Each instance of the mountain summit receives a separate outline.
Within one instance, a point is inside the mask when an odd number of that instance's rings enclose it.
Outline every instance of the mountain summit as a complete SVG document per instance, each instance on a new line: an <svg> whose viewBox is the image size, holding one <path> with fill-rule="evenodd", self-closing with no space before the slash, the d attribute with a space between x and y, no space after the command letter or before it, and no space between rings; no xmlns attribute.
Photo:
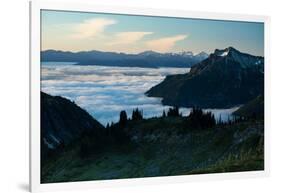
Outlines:
<svg viewBox="0 0 281 193"><path fill-rule="evenodd" d="M162 97L162 104L169 105L187 107L198 106L204 108L224 108L233 106L243 104L253 99L263 93L264 88L263 87L264 75L263 71L264 65L264 57L256 56L241 52L232 47L229 47L221 50L216 49L208 58L197 64L192 66L190 72L186 74L167 76L163 82L153 87L148 91L146 92L147 96L154 97Z"/></svg>
<svg viewBox="0 0 281 193"><path fill-rule="evenodd" d="M215 50L213 54L217 56L221 56L222 57L230 55L236 52L237 53L242 53L240 52L234 48L232 47L227 47L229 48L221 49L223 50L217 49Z"/></svg>
<svg viewBox="0 0 281 193"><path fill-rule="evenodd" d="M254 56L249 54L243 53L239 51L232 47L229 47L222 50L217 49L214 51L214 55L227 58L227 59L231 59L237 62L244 67L246 67L250 65L260 65L264 63L264 58L262 57Z"/></svg>

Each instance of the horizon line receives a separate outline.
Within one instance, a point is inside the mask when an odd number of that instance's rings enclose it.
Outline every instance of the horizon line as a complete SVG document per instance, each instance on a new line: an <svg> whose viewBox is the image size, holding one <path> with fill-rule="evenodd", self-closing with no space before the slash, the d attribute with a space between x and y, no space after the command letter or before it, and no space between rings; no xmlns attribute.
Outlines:
<svg viewBox="0 0 281 193"><path fill-rule="evenodd" d="M133 53L131 52L127 52L109 51L99 50L95 49L85 50L74 51L66 50L55 49L49 48L51 49L40 50L40 52L52 51L67 52L74 53L87 52L91 52L95 51L100 52L114 53L123 54L132 55L136 55L147 52L152 52L160 54L177 54L186 52L190 52L194 55L197 55L201 53L206 53L204 54L210 55L216 51L214 50L223 50L229 48L233 48L238 51L242 53L245 53L254 56L260 57L264 57L264 55L258 55L247 52L241 51L232 46L229 46L221 49L217 48L212 51L214 52L209 53L205 51L197 52L193 52L195 51L188 50L165 52L160 52L152 50L146 50L138 52Z"/></svg>

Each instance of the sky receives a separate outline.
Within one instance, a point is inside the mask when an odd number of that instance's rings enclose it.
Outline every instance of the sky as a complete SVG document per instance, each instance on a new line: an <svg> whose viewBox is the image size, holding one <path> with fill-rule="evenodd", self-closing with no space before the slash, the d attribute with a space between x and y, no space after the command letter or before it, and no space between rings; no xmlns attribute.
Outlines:
<svg viewBox="0 0 281 193"><path fill-rule="evenodd" d="M211 53L216 49L222 49L231 46L241 51L255 55L264 56L264 23L245 22L210 20L163 17L139 16L112 14L91 13L79 12L59 11L41 10L41 49L44 50L52 49L66 51L74 51L72 52L95 50L131 53L137 53L149 50L163 53L172 52L191 51L196 54L202 51Z"/></svg>

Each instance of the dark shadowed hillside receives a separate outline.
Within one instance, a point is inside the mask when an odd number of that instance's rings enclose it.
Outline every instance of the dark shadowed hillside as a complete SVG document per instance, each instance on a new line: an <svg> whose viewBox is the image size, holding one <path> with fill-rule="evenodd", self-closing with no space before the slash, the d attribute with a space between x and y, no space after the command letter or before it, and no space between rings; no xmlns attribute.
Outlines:
<svg viewBox="0 0 281 193"><path fill-rule="evenodd" d="M259 96L242 106L236 111L233 113L234 115L249 118L254 118L263 119L264 117L264 96L260 95Z"/></svg>
<svg viewBox="0 0 281 193"><path fill-rule="evenodd" d="M162 103L166 105L173 105L186 107L197 106L204 108L225 108L246 103L263 93L264 87L263 88L264 74L263 68L264 66L264 61L263 57L254 56L240 52L232 47L230 47L223 50L217 50L206 59L192 67L189 73L182 75L175 75L167 76L164 81L150 89L146 94L151 97L163 97Z"/></svg>
<svg viewBox="0 0 281 193"><path fill-rule="evenodd" d="M41 152L46 154L46 153L57 148L62 145L67 145L80 137L83 133L88 132L94 132L98 135L105 128L97 121L84 110L78 106L73 102L65 98L58 96L52 96L45 93L41 92L41 148L45 150Z"/></svg>
<svg viewBox="0 0 281 193"><path fill-rule="evenodd" d="M42 168L42 183L67 182L91 180L98 180L128 178L148 177L205 173L263 170L263 121L240 122L223 125L219 125L202 128L193 127L189 122L187 117L175 116L167 116L167 117L136 120L128 120L123 126L125 132L129 138L128 142L123 143L123 148L116 144L111 146L99 153L89 155L82 158L79 150L80 143L78 143L72 148L62 152L48 161ZM107 129L121 128L118 123ZM85 138L81 138L80 142L85 141ZM125 138L116 138L120 140ZM93 148L89 151L95 151Z"/></svg>

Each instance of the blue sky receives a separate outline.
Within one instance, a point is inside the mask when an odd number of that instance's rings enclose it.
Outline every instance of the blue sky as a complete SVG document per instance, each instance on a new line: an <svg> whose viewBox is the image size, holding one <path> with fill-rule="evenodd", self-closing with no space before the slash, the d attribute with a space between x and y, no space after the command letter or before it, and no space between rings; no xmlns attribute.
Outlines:
<svg viewBox="0 0 281 193"><path fill-rule="evenodd" d="M209 53L213 52L216 48L221 49L232 46L241 51L256 55L264 56L264 27L263 23L238 22L210 20L188 19L160 17L134 16L111 14L104 14L75 12L53 11L43 10L41 15L42 27L42 50L52 49L68 51L78 51L95 50L134 53L141 52L147 50L153 50L159 52L169 52L192 51L196 53L203 51Z"/></svg>

